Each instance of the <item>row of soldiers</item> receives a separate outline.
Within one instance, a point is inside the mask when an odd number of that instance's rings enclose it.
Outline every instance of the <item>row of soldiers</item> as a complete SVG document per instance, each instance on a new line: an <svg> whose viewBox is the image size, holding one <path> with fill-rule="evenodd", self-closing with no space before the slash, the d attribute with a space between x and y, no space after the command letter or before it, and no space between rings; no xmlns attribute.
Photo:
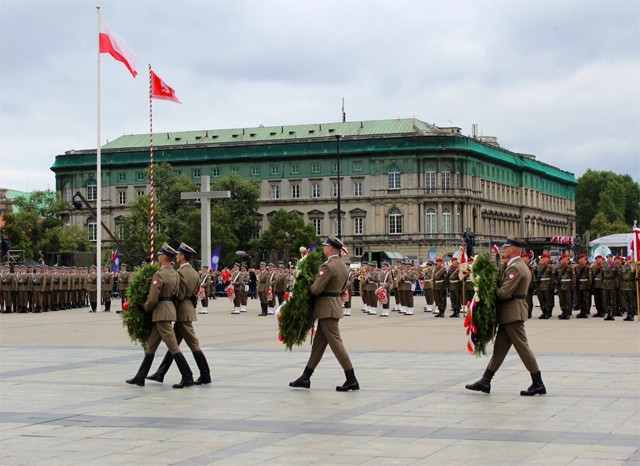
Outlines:
<svg viewBox="0 0 640 466"><path fill-rule="evenodd" d="M625 321L633 321L637 310L637 288L638 284L637 265L631 256L625 258L608 254L606 258L599 254L592 265L584 253L579 255L577 264L573 264L568 254L562 254L559 265L551 265L549 254L543 254L540 258L540 264L535 267L528 265L534 277L530 288L531 295L535 292L538 298L542 312L539 319L551 319L555 300L553 293L557 294L561 313L558 318L562 320L569 320L575 307L580 310L576 318L587 318L591 315L592 299L596 309L595 317L602 317L608 321L614 320L615 316L621 316L626 312Z"/></svg>
<svg viewBox="0 0 640 466"><path fill-rule="evenodd" d="M24 265L15 265L12 271L10 264L4 264L0 273L0 312L5 313L36 313L79 308L90 306L90 312L96 312L98 307L97 290L97 283L100 278L102 287L101 300L105 307L105 311L110 313L112 293L116 289L119 296L124 302L126 289L130 279L131 273L127 271L126 263L121 265L119 271L115 273L111 272L108 266L104 267L99 279L95 267L64 267L41 265L30 266Z"/></svg>

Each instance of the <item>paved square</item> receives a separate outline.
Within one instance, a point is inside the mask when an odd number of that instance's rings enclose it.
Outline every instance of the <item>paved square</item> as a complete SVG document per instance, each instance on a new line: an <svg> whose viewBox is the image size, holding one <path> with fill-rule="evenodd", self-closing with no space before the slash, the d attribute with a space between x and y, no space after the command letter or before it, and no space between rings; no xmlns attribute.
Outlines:
<svg viewBox="0 0 640 466"><path fill-rule="evenodd" d="M196 330L212 370L213 384L180 390L170 388L180 377L174 364L163 384L148 381L145 387L128 386L123 380L134 375L142 359L142 350L130 342L117 313L89 314L86 309L35 314L4 314L0 316L0 465L234 464L382 464L544 464L599 465L640 464L640 323L635 322L588 320L531 320L525 325L549 394L541 397L519 397L519 391L530 385L530 377L513 351L494 378L490 395L466 391L464 385L479 379L489 359L467 355L462 319L438 319L419 311L412 317L393 314L388 318L363 315L355 299L353 315L341 321L343 336L361 386L359 392L339 393L334 390L345 378L329 349L312 378L312 390L291 390L287 383L300 375L309 354L309 343L288 353L278 341L274 316L258 317L259 305L250 300L248 313L232 316L228 299L213 300L208 315L199 315ZM197 368L187 348L183 348L193 370ZM161 346L152 370L158 365L165 349Z"/></svg>

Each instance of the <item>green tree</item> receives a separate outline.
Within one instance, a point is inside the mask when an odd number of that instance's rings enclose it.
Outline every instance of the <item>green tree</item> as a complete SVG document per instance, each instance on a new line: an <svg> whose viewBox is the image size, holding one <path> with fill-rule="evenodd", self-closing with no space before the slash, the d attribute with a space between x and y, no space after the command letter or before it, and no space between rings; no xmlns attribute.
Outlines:
<svg viewBox="0 0 640 466"><path fill-rule="evenodd" d="M220 204L231 214L230 219L232 219L231 228L238 242L236 247L245 251L249 246L251 240L258 236L259 231L258 214L259 185L257 180L245 180L236 173L232 173L216 179L212 186L212 190L231 191L231 198L215 201L215 204Z"/></svg>
<svg viewBox="0 0 640 466"><path fill-rule="evenodd" d="M8 237L13 249L24 250L24 256L20 259L25 260L39 259L41 253L53 252L58 250L59 246L55 230L63 225L61 214L71 209L71 203L59 200L55 192L48 190L46 191L35 191L28 195L17 197L14 201L14 211L4 215L4 225L2 229L2 234Z"/></svg>
<svg viewBox="0 0 640 466"><path fill-rule="evenodd" d="M256 239L251 242L251 248L255 251L268 251L271 260L286 260L290 258L299 256L299 250L301 246L307 247L314 243L320 241L312 224L309 223L305 224L301 216L295 212L288 212L284 209L280 209L269 219L269 227Z"/></svg>
<svg viewBox="0 0 640 466"><path fill-rule="evenodd" d="M629 232L629 228L626 224L619 222L611 222L603 212L599 212L592 220L590 226L590 232L593 237L600 237L618 233L624 233Z"/></svg>

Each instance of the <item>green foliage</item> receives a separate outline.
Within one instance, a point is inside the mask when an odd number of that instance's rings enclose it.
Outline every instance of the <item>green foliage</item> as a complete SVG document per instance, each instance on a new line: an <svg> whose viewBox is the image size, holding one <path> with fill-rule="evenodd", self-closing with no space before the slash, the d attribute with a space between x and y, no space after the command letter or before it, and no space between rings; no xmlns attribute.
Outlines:
<svg viewBox="0 0 640 466"><path fill-rule="evenodd" d="M290 352L294 345L301 346L314 324L313 312L314 302L314 296L310 293L310 288L315 279L321 265L325 260L324 252L317 247L302 260L298 262L297 273L291 295L281 308L279 318L279 338Z"/></svg>
<svg viewBox="0 0 640 466"><path fill-rule="evenodd" d="M59 247L56 251L65 252L88 251L94 248L88 238L89 234L87 229L76 225L65 225L67 226L58 227L52 232L57 235L59 242Z"/></svg>
<svg viewBox="0 0 640 466"><path fill-rule="evenodd" d="M486 347L488 342L492 340L495 334L497 322L497 315L495 294L497 287L499 272L495 263L490 260L488 254L482 254L476 257L472 267L472 276L479 300L475 304L472 319L473 323L477 329L477 334L474 340L475 346L474 354L478 357L486 354Z"/></svg>
<svg viewBox="0 0 640 466"><path fill-rule="evenodd" d="M131 280L127 288L126 294L128 301L128 309L121 313L123 326L127 329L129 335L132 342L140 344L146 352L146 342L150 334L152 327L152 313L146 313L143 306L146 300L151 284L151 280L153 276L160 268L159 264L155 263L153 264L147 264L143 267L137 267L132 275Z"/></svg>
<svg viewBox="0 0 640 466"><path fill-rule="evenodd" d="M301 216L296 212L288 212L283 209L279 209L269 220L269 228L262 233L259 238L252 241L250 245L252 250L257 251L274 251L279 253L283 253L288 257L294 257L298 255L299 247L319 242L319 239L312 224L305 224Z"/></svg>
<svg viewBox="0 0 640 466"><path fill-rule="evenodd" d="M576 189L576 229L579 234L584 234L589 229L592 238L609 234L629 232L635 220L640 220L640 184L634 181L629 174L621 175L608 171L600 171L588 170L578 180L578 185Z"/></svg>

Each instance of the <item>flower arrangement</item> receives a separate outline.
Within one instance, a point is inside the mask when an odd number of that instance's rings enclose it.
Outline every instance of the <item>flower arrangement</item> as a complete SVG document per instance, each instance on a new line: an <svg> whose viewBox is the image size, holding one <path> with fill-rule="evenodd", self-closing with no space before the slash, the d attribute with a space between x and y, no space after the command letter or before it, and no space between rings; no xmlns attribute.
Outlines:
<svg viewBox="0 0 640 466"><path fill-rule="evenodd" d="M469 311L464 323L468 337L467 346L468 351L478 357L486 354L486 346L495 336L497 321L497 315L495 293L497 287L499 272L497 267L489 258L488 254L481 254L475 258L471 271L475 293L468 307Z"/></svg>
<svg viewBox="0 0 640 466"><path fill-rule="evenodd" d="M146 352L146 341L151 333L152 325L152 317L151 313L146 313L143 307L147 297L153 275L160 269L160 265L156 263L152 264L147 264L142 267L136 267L126 291L128 301L123 304L123 311L121 315L123 326L126 327L131 341L135 343L140 343Z"/></svg>
<svg viewBox="0 0 640 466"><path fill-rule="evenodd" d="M296 265L296 276L293 287L287 299L276 313L279 326L278 338L290 352L294 345L299 346L305 341L308 334L314 326L313 310L315 297L310 293L310 288L315 279L321 264L326 260L322 249L316 248L312 252L306 253Z"/></svg>

